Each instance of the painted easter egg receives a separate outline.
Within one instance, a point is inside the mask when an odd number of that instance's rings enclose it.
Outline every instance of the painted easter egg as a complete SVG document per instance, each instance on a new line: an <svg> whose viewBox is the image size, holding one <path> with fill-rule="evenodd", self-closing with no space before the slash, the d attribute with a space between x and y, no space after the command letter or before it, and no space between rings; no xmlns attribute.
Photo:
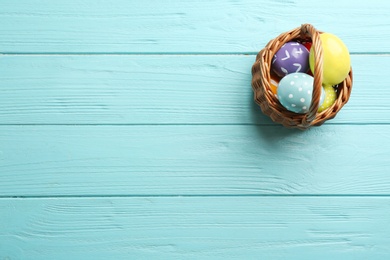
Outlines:
<svg viewBox="0 0 390 260"><path fill-rule="evenodd" d="M304 73L293 73L285 76L279 83L277 91L277 95L280 102L287 110L297 113L307 113L311 104L312 98L313 84L314 78L311 76ZM322 88L321 94L320 105L321 105L325 98L325 94Z"/></svg>
<svg viewBox="0 0 390 260"><path fill-rule="evenodd" d="M303 44L310 53L311 45L312 47L312 42L304 42Z"/></svg>
<svg viewBox="0 0 390 260"><path fill-rule="evenodd" d="M303 44L296 42L287 42L280 48L274 56L272 60L272 70L281 78L288 74L298 72L307 72L309 68L309 52Z"/></svg>
<svg viewBox="0 0 390 260"><path fill-rule="evenodd" d="M270 81L270 87L273 94L276 95L277 93L277 88L280 80L278 80L280 79L276 77L272 75L271 74Z"/></svg>
<svg viewBox="0 0 390 260"><path fill-rule="evenodd" d="M336 91L332 86L328 85L323 87L325 94L325 99L321 106L319 107L318 112L321 112L325 110L331 106L335 101L337 96Z"/></svg>
<svg viewBox="0 0 390 260"><path fill-rule="evenodd" d="M345 44L336 36L332 34L328 33L321 33L320 36L323 52L323 85L336 85L342 82L347 76L350 70L350 55L348 50ZM314 75L314 49L312 48L310 52L310 68Z"/></svg>

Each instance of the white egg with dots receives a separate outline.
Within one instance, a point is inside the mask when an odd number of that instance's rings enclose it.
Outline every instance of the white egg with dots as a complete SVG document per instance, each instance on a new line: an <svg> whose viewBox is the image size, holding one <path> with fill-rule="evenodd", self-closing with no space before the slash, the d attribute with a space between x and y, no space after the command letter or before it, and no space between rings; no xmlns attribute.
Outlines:
<svg viewBox="0 0 390 260"><path fill-rule="evenodd" d="M311 104L312 98L313 86L314 78L306 73L295 73L289 74L282 78L277 89L277 96L281 104L288 110L292 112L303 114L308 112ZM324 101L325 97L325 91L321 87L320 107Z"/></svg>

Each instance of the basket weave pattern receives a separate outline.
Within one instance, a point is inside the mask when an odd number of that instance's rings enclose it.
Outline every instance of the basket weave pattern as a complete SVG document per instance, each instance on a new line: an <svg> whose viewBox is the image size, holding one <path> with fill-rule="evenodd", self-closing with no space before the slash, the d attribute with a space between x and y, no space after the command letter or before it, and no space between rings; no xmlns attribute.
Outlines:
<svg viewBox="0 0 390 260"><path fill-rule="evenodd" d="M287 32L283 33L268 43L258 54L255 62L252 67L252 88L254 92L254 100L260 107L263 113L269 116L275 122L290 128L298 128L303 130L313 126L317 126L321 125L327 120L334 118L343 106L347 103L351 93L352 87L352 67L348 75L343 82L337 85L337 97L335 102L331 106L320 113L317 112L319 105L322 87L323 65L323 50L321 45L320 34L322 32L316 30L311 24L303 24L302 26ZM312 95L312 101L308 113L304 114L299 114L291 112L284 108L272 92L270 86L270 76L271 64L274 54L286 43L293 40L311 41L314 54L315 65L314 66L314 85Z"/></svg>

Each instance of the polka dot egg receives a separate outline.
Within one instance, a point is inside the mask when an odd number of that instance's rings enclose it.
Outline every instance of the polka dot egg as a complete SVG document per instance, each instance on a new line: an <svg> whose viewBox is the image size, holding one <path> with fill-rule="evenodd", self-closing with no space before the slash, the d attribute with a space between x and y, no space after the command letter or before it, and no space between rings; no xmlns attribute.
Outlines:
<svg viewBox="0 0 390 260"><path fill-rule="evenodd" d="M285 76L279 83L277 90L277 95L280 102L287 110L297 113L308 113L312 98L313 84L314 78L311 76L304 73L293 73ZM322 104L325 98L325 93L322 88L320 100L320 105Z"/></svg>
<svg viewBox="0 0 390 260"><path fill-rule="evenodd" d="M321 106L319 107L318 112L321 112L325 110L331 106L335 101L337 97L336 91L332 86L328 85L326 86L324 86L323 89L325 92L325 99Z"/></svg>

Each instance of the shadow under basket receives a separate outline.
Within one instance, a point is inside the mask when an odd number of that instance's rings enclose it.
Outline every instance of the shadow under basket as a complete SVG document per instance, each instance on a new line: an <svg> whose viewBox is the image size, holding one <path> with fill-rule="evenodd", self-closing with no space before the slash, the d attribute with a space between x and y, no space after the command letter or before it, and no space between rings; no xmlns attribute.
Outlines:
<svg viewBox="0 0 390 260"><path fill-rule="evenodd" d="M258 53L256 60L252 67L252 86L254 93L254 100L260 107L263 113L271 118L275 122L289 128L298 128L302 130L315 126L320 126L326 121L332 119L348 101L352 90L352 67L344 81L335 86L337 91L337 96L335 101L330 107L319 113L317 112L319 105L322 87L323 57L323 52L320 37L321 32L316 30L311 24L303 24L302 26L288 32L283 33L268 43L265 48ZM312 42L312 48L314 52L314 58L315 62L314 67L314 79L312 97L312 101L309 109L306 114L300 114L289 111L283 107L275 96L271 89L270 83L271 77L271 63L274 55L283 45L290 41L308 41Z"/></svg>

